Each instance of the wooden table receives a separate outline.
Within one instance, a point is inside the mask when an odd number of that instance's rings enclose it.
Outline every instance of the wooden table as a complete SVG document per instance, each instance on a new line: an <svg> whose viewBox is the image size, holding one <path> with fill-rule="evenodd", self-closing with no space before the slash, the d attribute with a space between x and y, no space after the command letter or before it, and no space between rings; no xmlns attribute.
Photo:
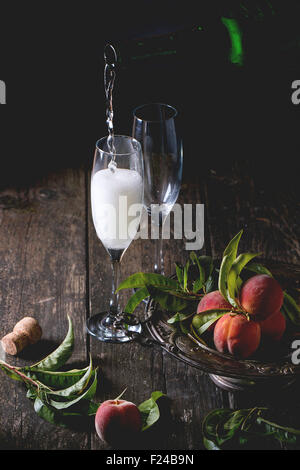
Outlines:
<svg viewBox="0 0 300 470"><path fill-rule="evenodd" d="M42 341L28 352L24 351L18 359L2 355L7 362L14 364L30 364L48 353L63 339L67 328L67 313L72 317L75 327L75 349L69 364L83 366L87 364L89 352L100 369L99 385L96 400L100 401L117 396L127 386L126 399L139 403L147 399L153 390L162 390L169 398L161 402L162 418L138 445L140 449L202 449L201 423L206 413L217 407L244 407L263 403L270 405L285 402L283 393L274 393L272 397L257 396L253 393L229 393L217 388L207 375L180 362L158 348L146 348L134 342L122 345L104 344L86 334L85 324L88 317L106 308L111 286L111 270L108 256L101 243L96 237L89 210L89 172L83 168L71 168L52 172L28 187L4 189L0 194L0 288L1 336L9 332L16 322L25 315L32 315L38 319L44 331ZM299 203L295 188L292 184L268 186L253 177L254 171L250 164L242 160L222 169L211 168L190 181L184 180L179 199L181 203L205 203L205 246L203 252L219 257L227 243L241 228L246 229L239 247L251 251L263 251L267 258L284 262L299 263L300 252ZM0 449L108 449L98 438L92 424L89 429L77 431L54 427L36 415L22 385L1 374L0 389ZM152 271L153 247L151 240L137 240L132 243L124 257L122 265L122 279L137 271ZM164 242L164 251L166 274L174 273L174 262L187 260L188 252L184 251L184 241L169 240ZM284 393L299 412L297 397L300 388L296 385ZM127 299L125 294L121 296L122 303Z"/></svg>

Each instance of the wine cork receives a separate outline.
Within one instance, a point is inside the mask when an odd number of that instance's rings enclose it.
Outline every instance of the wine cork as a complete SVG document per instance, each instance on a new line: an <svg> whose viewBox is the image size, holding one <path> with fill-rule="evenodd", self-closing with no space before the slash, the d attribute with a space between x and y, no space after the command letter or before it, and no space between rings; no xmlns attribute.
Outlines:
<svg viewBox="0 0 300 470"><path fill-rule="evenodd" d="M36 319L35 319L31 317L25 317L21 320L14 326L13 331L14 333L18 333L18 332L27 334L29 338L30 343L33 344L40 340L42 335L42 330Z"/></svg>
<svg viewBox="0 0 300 470"><path fill-rule="evenodd" d="M33 344L40 340L42 336L42 330L38 322L34 318L30 317L25 317L17 323L13 329L13 331L5 336L1 340L1 344L5 352L10 355L16 355L20 353L24 348L30 344Z"/></svg>
<svg viewBox="0 0 300 470"><path fill-rule="evenodd" d="M16 355L20 353L26 346L30 344L28 335L22 332L16 333L13 332L8 334L1 339L1 343L4 350L7 354L12 355Z"/></svg>

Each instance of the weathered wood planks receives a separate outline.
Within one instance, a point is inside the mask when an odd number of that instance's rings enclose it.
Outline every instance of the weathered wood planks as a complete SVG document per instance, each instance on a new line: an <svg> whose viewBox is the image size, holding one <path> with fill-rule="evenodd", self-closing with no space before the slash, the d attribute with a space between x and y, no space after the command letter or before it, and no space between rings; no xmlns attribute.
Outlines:
<svg viewBox="0 0 300 470"><path fill-rule="evenodd" d="M71 316L75 325L76 345L71 361L82 364L87 358L85 333L84 328L86 312L85 208L85 188L84 171L68 170L60 173L50 175L39 184L27 190L15 190L3 191L0 196L1 212L0 235L0 285L1 335L7 333L19 319L26 315L31 315L37 318L43 329L43 340L35 346L24 351L19 360L6 356L6 362L20 364L29 364L42 357L55 348L64 337L67 329L67 313ZM14 382L1 373L0 384L0 448L37 449L53 449L86 448L88 440L87 433L77 433L54 427L40 419L33 410L33 405L25 396L25 388L18 382Z"/></svg>

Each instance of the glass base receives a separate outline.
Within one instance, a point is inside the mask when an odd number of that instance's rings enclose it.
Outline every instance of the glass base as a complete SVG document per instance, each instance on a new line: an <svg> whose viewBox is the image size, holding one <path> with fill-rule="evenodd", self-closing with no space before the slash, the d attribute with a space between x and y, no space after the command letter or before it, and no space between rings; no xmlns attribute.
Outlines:
<svg viewBox="0 0 300 470"><path fill-rule="evenodd" d="M115 317L112 317L108 312L103 312L93 316L87 320L87 324L86 324L88 333L94 336L98 339L103 342L118 343L122 343L131 341L134 339L130 333L141 333L142 329L141 324L139 323L132 325L128 325L127 329L122 328L118 326L114 326Z"/></svg>

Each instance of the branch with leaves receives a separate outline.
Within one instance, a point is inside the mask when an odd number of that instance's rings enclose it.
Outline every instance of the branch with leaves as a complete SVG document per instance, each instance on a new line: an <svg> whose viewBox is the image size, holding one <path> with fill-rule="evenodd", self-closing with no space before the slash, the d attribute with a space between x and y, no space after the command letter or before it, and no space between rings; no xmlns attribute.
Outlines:
<svg viewBox="0 0 300 470"><path fill-rule="evenodd" d="M27 398L33 401L35 412L43 419L53 424L67 427L86 417L94 416L100 404L93 401L97 389L98 369L93 367L91 356L88 366L82 369L73 369L66 371L58 371L65 364L71 356L74 348L74 332L71 318L68 316L68 330L64 339L57 349L43 359L31 366L17 367L0 360L0 369L12 379L23 382L27 388ZM157 400L163 395L161 391L152 392L151 398L139 405L143 421L143 431L154 424L160 416Z"/></svg>
<svg viewBox="0 0 300 470"><path fill-rule="evenodd" d="M240 409L235 411L228 409L216 409L209 413L204 420L202 425L203 441L204 445L207 450L223 450L236 449L259 448L263 449L269 447L280 449L284 446L293 448L296 444L299 445L300 439L300 430L276 423L277 419L272 414L270 409L262 407L255 407L248 409Z"/></svg>

